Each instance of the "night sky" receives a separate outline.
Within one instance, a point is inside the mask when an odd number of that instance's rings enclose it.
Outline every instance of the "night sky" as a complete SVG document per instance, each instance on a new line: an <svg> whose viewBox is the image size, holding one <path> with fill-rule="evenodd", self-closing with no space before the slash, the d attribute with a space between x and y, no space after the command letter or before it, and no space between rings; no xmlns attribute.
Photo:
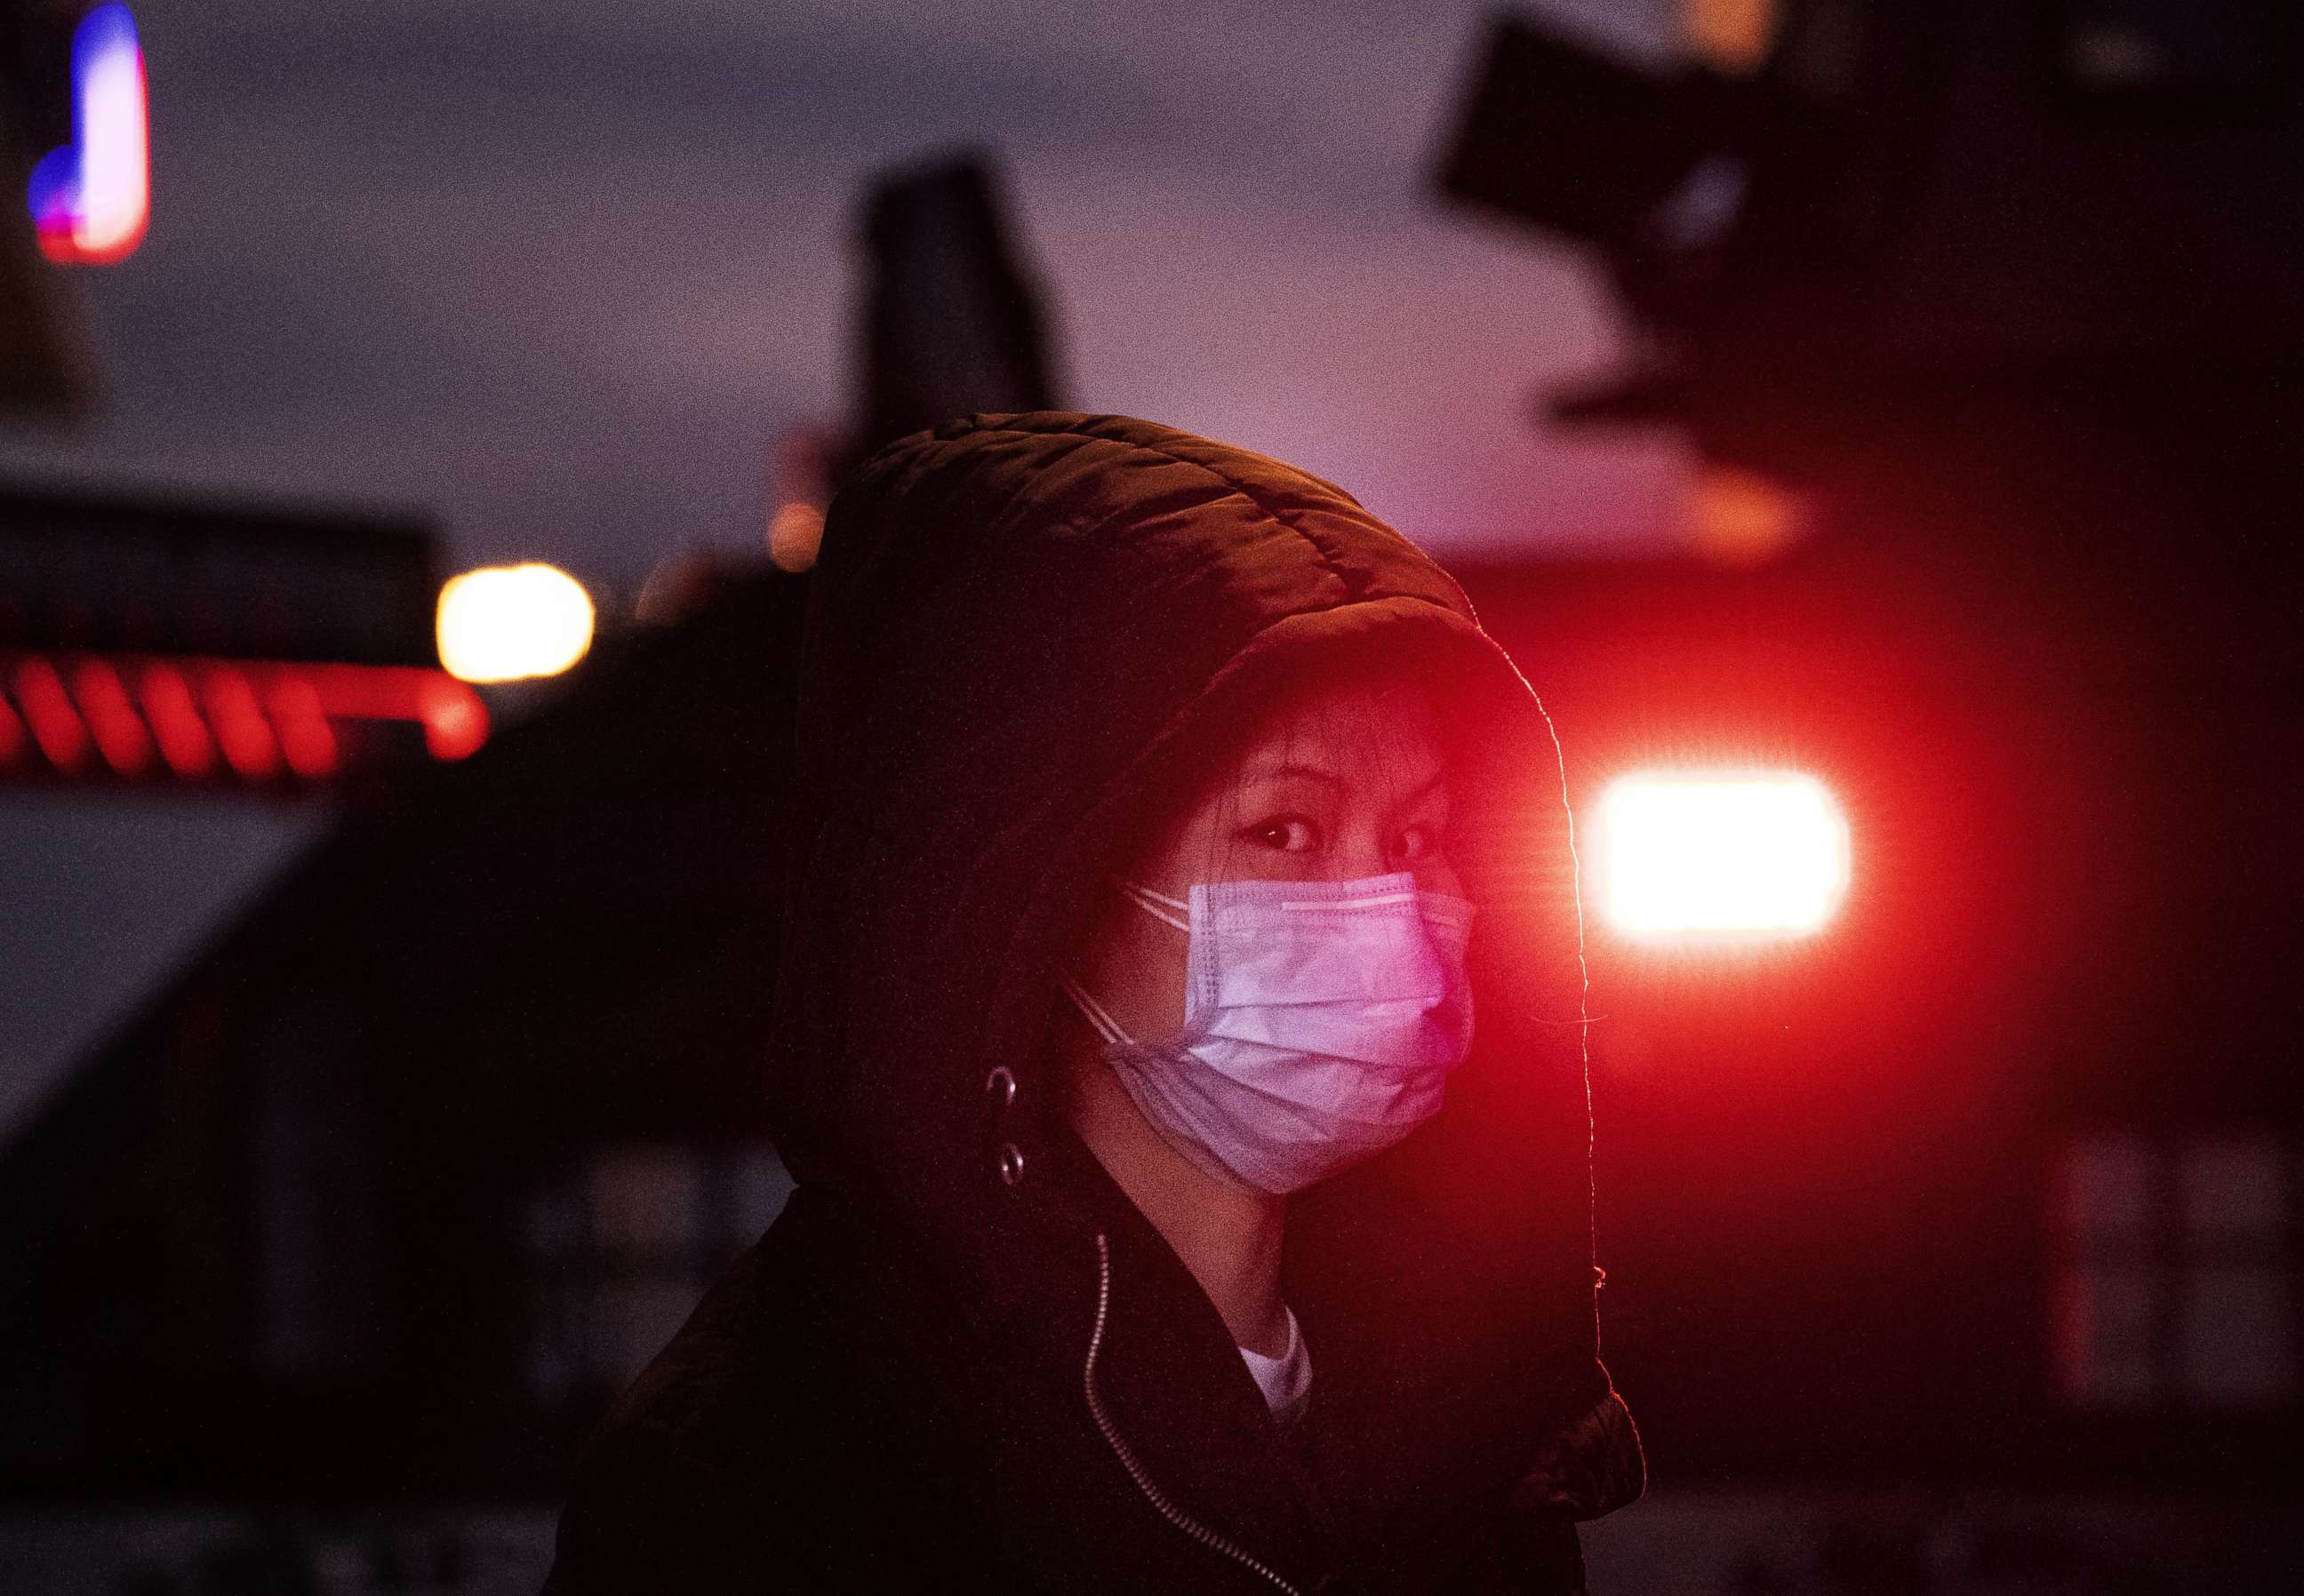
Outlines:
<svg viewBox="0 0 2304 1596"><path fill-rule="evenodd" d="M848 410L855 206L870 173L965 145L990 152L1055 317L1064 401L1148 416L1267 451L1334 478L1436 551L1654 543L1671 536L1684 460L1664 438L1580 441L1538 435L1528 417L1538 388L1608 370L1622 352L1605 292L1576 256L1437 205L1428 174L1495 5L1452 1L1085 7L1055 3L693 0L649 8L599 0L371 0L347 9L250 0L137 4L150 78L155 210L147 243L123 266L75 274L106 386L101 422L72 438L0 431L0 474L429 511L458 562L546 557L614 595L684 545L759 547L766 452L784 429L839 421ZM318 811L219 799L0 797L0 1131L325 820ZM1660 55L1672 37L1670 0L1551 0L1532 8L1634 54Z"/></svg>

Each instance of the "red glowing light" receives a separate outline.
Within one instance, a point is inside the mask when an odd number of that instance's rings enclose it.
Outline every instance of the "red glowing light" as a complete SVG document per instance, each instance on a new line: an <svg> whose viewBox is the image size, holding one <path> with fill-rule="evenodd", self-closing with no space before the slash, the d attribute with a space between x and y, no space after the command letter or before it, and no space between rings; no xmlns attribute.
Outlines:
<svg viewBox="0 0 2304 1596"><path fill-rule="evenodd" d="M311 669L309 676L330 717L412 721L422 723L428 752L440 761L458 761L477 751L486 741L490 728L486 705L470 687L438 671L412 667L326 665Z"/></svg>
<svg viewBox="0 0 2304 1596"><path fill-rule="evenodd" d="M201 695L209 722L227 762L242 777L258 781L276 773L280 756L269 726L243 673L233 666L211 663L200 671Z"/></svg>
<svg viewBox="0 0 2304 1596"><path fill-rule="evenodd" d="M101 658L83 659L72 666L71 688L84 722L106 763L117 773L127 777L140 774L149 766L154 754L151 740L114 669Z"/></svg>
<svg viewBox="0 0 2304 1596"><path fill-rule="evenodd" d="M20 660L13 675L15 697L33 737L48 763L61 772L75 773L83 766L89 750L89 736L53 666L38 655Z"/></svg>
<svg viewBox="0 0 2304 1596"><path fill-rule="evenodd" d="M266 690L266 703L287 765L297 774L307 779L320 779L335 773L338 761L337 741L328 724L318 693L309 680L301 673L275 672Z"/></svg>
<svg viewBox="0 0 2304 1596"><path fill-rule="evenodd" d="M14 764L21 759L28 737L21 722L4 697L0 697L0 765Z"/></svg>
<svg viewBox="0 0 2304 1596"><path fill-rule="evenodd" d="M176 775L194 780L212 773L218 754L182 671L172 664L154 663L145 666L138 680L139 697L165 762Z"/></svg>
<svg viewBox="0 0 2304 1596"><path fill-rule="evenodd" d="M488 724L486 708L478 697L461 682L428 678L422 710L428 747L434 756L447 762L460 760L477 751L487 737Z"/></svg>

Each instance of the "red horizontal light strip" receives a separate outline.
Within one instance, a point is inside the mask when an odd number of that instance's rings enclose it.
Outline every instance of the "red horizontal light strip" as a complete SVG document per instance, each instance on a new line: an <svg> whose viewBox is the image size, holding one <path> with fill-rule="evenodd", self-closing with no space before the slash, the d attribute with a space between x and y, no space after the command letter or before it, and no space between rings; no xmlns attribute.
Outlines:
<svg viewBox="0 0 2304 1596"><path fill-rule="evenodd" d="M340 773L345 756L337 722L410 722L420 727L430 756L443 761L464 758L485 743L489 728L486 706L470 687L438 671L418 667L135 656L20 654L0 663L0 766L16 765L34 746L49 766L67 776L84 773L92 750L123 777L149 773L157 759L178 778L200 779L216 773L219 756L242 780L268 781L285 768L305 781L320 781Z"/></svg>
<svg viewBox="0 0 2304 1596"><path fill-rule="evenodd" d="M424 727L428 751L437 759L453 761L466 757L484 745L490 729L486 706L470 686L439 671L422 668L325 664L305 668L330 717L419 721Z"/></svg>

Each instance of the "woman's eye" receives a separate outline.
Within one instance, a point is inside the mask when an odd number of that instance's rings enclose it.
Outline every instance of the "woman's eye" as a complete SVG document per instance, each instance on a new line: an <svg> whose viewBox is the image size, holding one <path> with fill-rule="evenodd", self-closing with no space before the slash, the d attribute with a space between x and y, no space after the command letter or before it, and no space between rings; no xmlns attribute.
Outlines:
<svg viewBox="0 0 2304 1596"><path fill-rule="evenodd" d="M1419 825L1407 828L1397 836L1394 842L1394 854L1397 858L1409 862L1421 861L1438 850L1438 839L1435 828Z"/></svg>
<svg viewBox="0 0 2304 1596"><path fill-rule="evenodd" d="M1298 852L1309 851L1317 845L1317 833L1310 820L1292 815L1275 818L1248 828L1248 835L1261 845L1281 851Z"/></svg>

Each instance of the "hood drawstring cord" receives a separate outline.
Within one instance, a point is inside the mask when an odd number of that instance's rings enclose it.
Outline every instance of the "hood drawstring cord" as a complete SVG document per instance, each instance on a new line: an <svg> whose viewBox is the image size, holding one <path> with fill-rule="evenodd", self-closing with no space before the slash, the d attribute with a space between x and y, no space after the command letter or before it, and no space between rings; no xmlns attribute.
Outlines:
<svg viewBox="0 0 2304 1596"><path fill-rule="evenodd" d="M1107 1321L1111 1278L1110 1251L1106 1235L1101 1231L1096 1236L1099 1271L1097 1312L1083 1370L1083 1390L1089 1411L1106 1442L1140 1492L1168 1523L1206 1547L1241 1564L1290 1596L1303 1596L1299 1588L1224 1535L1187 1515L1154 1482L1117 1430L1103 1403L1096 1384L1096 1370Z"/></svg>

